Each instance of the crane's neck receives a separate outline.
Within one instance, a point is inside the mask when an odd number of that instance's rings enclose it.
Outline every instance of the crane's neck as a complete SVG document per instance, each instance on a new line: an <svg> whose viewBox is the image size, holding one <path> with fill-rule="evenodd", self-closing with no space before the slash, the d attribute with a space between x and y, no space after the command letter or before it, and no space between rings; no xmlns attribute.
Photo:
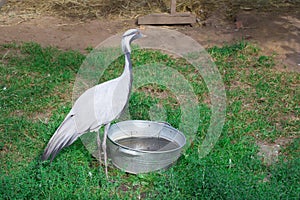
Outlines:
<svg viewBox="0 0 300 200"><path fill-rule="evenodd" d="M131 38L125 37L124 39L123 37L121 44L122 50L125 54L129 53L130 55L131 49L130 45L131 41Z"/></svg>
<svg viewBox="0 0 300 200"><path fill-rule="evenodd" d="M130 57L130 53L128 52L126 52L125 55L125 65L124 70L122 74L122 76L123 76L129 79L130 81L130 85L132 82L132 65Z"/></svg>
<svg viewBox="0 0 300 200"><path fill-rule="evenodd" d="M131 71L132 69L132 65L130 57L130 53L128 52L126 52L125 55L125 70L127 70L127 69Z"/></svg>
<svg viewBox="0 0 300 200"><path fill-rule="evenodd" d="M130 45L131 41L131 37L124 37L122 40L121 47L122 45L122 50L125 56L125 65L124 70L122 76L124 78L128 80L130 85L129 85L131 89L132 79L132 65L130 57L131 50Z"/></svg>

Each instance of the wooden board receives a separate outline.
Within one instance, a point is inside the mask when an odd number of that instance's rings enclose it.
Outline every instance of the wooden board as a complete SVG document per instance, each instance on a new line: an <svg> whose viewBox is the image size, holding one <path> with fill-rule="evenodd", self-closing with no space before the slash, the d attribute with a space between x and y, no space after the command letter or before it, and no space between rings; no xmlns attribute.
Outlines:
<svg viewBox="0 0 300 200"><path fill-rule="evenodd" d="M196 17L193 15L189 13L177 13L172 15L170 14L152 14L144 16L138 18L138 23L139 25L143 24L143 25L147 24L152 25L158 24L156 25L161 25L180 24L191 24L196 23Z"/></svg>
<svg viewBox="0 0 300 200"><path fill-rule="evenodd" d="M171 0L171 6L170 4L171 10L171 15L176 14L176 0Z"/></svg>

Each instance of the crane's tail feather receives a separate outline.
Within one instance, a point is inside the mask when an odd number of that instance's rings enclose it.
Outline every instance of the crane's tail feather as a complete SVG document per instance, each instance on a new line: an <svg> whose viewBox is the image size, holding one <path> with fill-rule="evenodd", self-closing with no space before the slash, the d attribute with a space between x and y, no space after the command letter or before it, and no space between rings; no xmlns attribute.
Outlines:
<svg viewBox="0 0 300 200"><path fill-rule="evenodd" d="M46 161L51 155L51 162L55 157L61 150L61 149L70 145L77 139L79 135L77 132L75 124L71 116L68 116L64 121L51 138L45 149L41 159Z"/></svg>

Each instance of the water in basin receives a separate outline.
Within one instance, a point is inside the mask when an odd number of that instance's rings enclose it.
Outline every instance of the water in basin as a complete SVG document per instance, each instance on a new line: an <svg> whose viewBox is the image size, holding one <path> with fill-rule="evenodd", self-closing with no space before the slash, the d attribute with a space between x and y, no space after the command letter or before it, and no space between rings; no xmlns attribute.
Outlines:
<svg viewBox="0 0 300 200"><path fill-rule="evenodd" d="M123 146L125 146L136 150L151 151L166 151L175 149L179 147L179 146L176 142L172 141L170 141L164 138L152 137L128 137L130 138L125 138L114 141Z"/></svg>

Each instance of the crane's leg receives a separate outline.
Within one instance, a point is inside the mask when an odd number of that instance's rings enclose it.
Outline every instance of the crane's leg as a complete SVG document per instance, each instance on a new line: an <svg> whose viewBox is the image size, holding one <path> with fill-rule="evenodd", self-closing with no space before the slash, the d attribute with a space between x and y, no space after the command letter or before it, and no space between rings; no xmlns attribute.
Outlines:
<svg viewBox="0 0 300 200"><path fill-rule="evenodd" d="M100 132L100 128L97 133L97 142L98 154L99 158L98 156L100 164L100 166L102 161L101 156L101 145Z"/></svg>
<svg viewBox="0 0 300 200"><path fill-rule="evenodd" d="M109 123L105 125L104 132L104 136L103 140L102 147L104 154L104 159L105 169L106 177L108 180L108 176L107 163L107 157L106 146L106 142L108 130L110 126L110 123Z"/></svg>

